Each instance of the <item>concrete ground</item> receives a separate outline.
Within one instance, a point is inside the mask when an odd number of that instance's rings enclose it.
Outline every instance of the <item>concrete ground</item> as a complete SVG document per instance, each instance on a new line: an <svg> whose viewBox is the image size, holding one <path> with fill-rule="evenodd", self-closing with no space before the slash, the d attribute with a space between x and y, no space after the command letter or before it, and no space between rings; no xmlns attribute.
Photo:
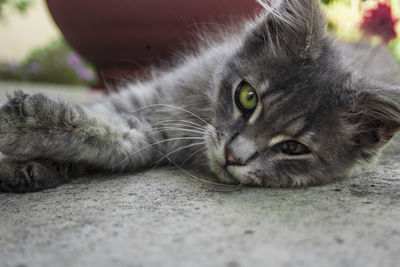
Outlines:
<svg viewBox="0 0 400 267"><path fill-rule="evenodd" d="M57 188L29 194L0 194L0 266L222 266L226 267L253 266L400 266L400 143L395 141L387 148L381 161L373 168L357 177L330 185L303 189L235 188L205 184L174 168L149 171L124 176L82 178ZM57 94L76 97L81 101L91 101L98 96L79 90L67 91L61 87ZM0 83L0 94L9 88L11 84ZM11 85L15 89L20 85Z"/></svg>

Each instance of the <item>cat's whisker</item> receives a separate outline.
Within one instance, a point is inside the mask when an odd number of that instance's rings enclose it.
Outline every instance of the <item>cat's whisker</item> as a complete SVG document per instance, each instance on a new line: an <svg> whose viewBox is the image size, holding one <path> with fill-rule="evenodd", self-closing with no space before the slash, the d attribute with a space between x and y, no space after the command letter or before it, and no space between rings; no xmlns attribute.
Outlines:
<svg viewBox="0 0 400 267"><path fill-rule="evenodd" d="M200 157L204 155L207 155L207 148L205 148L204 151L203 151L199 154L194 157L192 161L195 161ZM197 162L199 165L197 166L202 166L200 165L207 166L208 168L209 164L207 159L206 161L200 162L201 163Z"/></svg>
<svg viewBox="0 0 400 267"><path fill-rule="evenodd" d="M207 150L207 147L203 147L205 148L202 148L196 151L191 154L180 164L182 168L184 166L186 162L197 154L203 152Z"/></svg>
<svg viewBox="0 0 400 267"><path fill-rule="evenodd" d="M205 126L188 120L164 120L162 121L156 122L151 124L151 125L155 125L160 124L172 122L182 123L186 123L194 125L199 127L200 128L205 128Z"/></svg>
<svg viewBox="0 0 400 267"><path fill-rule="evenodd" d="M204 138L202 137L179 137L175 138L172 138L159 141L145 146L131 153L124 159L118 163L113 166L112 165L112 169L116 169L115 168L129 160L132 156L146 149L154 146L160 144L172 141L183 140L204 140Z"/></svg>
<svg viewBox="0 0 400 267"><path fill-rule="evenodd" d="M198 131L203 133L207 130L206 129L197 127L195 126L182 124L180 123L172 123L168 124L164 124L154 125L156 126L152 129L156 129L162 127L176 127L180 128L193 130Z"/></svg>
<svg viewBox="0 0 400 267"><path fill-rule="evenodd" d="M183 150L189 148L200 145L204 145L206 143L204 142L197 142L199 143L195 143L184 146L182 146L170 152L165 155L160 159L153 163L156 166L153 166L153 169L157 167L163 160L167 158L171 155L175 153Z"/></svg>
<svg viewBox="0 0 400 267"><path fill-rule="evenodd" d="M168 124L164 125L162 124L158 124L158 126L154 127L155 125L142 128L143 131L155 132L159 132L163 129L166 130L167 128L174 129L179 129L183 131L188 130L199 133L199 134L204 135L204 133L208 130L203 128L192 126L193 125L177 124Z"/></svg>
<svg viewBox="0 0 400 267"><path fill-rule="evenodd" d="M189 129L173 127L161 127L157 128L153 128L155 129L151 132L154 133L161 132L166 130L177 131L191 132L192 133L202 134L204 132Z"/></svg>
<svg viewBox="0 0 400 267"><path fill-rule="evenodd" d="M180 123L164 123L166 124L161 124L155 125L153 126L160 127L173 127L175 126L180 127L184 127L192 129L202 131L200 132L205 132L207 129L203 127L194 126L192 125L188 125Z"/></svg>
<svg viewBox="0 0 400 267"><path fill-rule="evenodd" d="M215 182L214 182L200 178L196 176L179 166L177 163L170 159L168 159L176 168L190 177L205 184L207 184L220 187L231 188L232 190L228 192L233 192L238 191L244 189L236 185L232 185Z"/></svg>
<svg viewBox="0 0 400 267"><path fill-rule="evenodd" d="M159 124L158 126L154 125L157 127L176 127L174 126L181 127L185 127L191 129L198 130L202 132L205 132L206 130L205 128L201 128L196 126L183 124L177 123L170 123L168 124Z"/></svg>
<svg viewBox="0 0 400 267"><path fill-rule="evenodd" d="M181 107L179 107L167 104L153 104L149 105L143 106L132 111L130 112L134 113L141 110L149 108L160 107L164 107L176 109L184 112L193 116L203 122L207 125L209 124L207 121L198 115L188 110Z"/></svg>

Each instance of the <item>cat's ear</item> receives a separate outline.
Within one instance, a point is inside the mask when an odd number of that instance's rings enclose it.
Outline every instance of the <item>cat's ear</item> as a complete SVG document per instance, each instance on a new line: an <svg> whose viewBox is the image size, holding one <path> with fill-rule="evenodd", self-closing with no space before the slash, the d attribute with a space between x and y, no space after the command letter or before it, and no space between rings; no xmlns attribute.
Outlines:
<svg viewBox="0 0 400 267"><path fill-rule="evenodd" d="M254 38L261 42L274 53L283 52L290 55L299 55L303 54L307 55L307 51L318 54L318 51L311 51L320 49L320 40L326 36L326 21L318 0L255 0L259 3L266 9L266 14L258 20L255 27L253 27L250 38Z"/></svg>
<svg viewBox="0 0 400 267"><path fill-rule="evenodd" d="M362 151L366 155L370 155L375 154L377 150L387 143L400 129L400 89L391 88L389 89L382 89L358 92L354 97L353 103L349 104L344 114L344 116L346 123L349 127L350 135L355 145L359 146Z"/></svg>

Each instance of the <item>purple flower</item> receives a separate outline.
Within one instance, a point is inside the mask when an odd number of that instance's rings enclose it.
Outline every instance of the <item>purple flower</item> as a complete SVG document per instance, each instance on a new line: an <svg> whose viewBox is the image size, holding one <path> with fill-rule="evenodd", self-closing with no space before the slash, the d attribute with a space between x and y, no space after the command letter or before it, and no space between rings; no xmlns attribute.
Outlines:
<svg viewBox="0 0 400 267"><path fill-rule="evenodd" d="M83 63L80 57L77 53L71 52L69 55L68 60L67 58L67 63L73 68L75 68L83 66Z"/></svg>
<svg viewBox="0 0 400 267"><path fill-rule="evenodd" d="M86 68L81 58L77 53L71 52L67 60L68 65L74 69L79 77L87 81L91 81L94 80L95 76L94 72L91 70Z"/></svg>
<svg viewBox="0 0 400 267"><path fill-rule="evenodd" d="M18 63L10 61L11 62L7 62L6 64L6 68L8 69L8 71L12 72L16 72L18 69Z"/></svg>
<svg viewBox="0 0 400 267"><path fill-rule="evenodd" d="M31 63L26 67L26 72L29 73L36 73L39 69L39 64L35 62Z"/></svg>
<svg viewBox="0 0 400 267"><path fill-rule="evenodd" d="M79 77L87 81L91 81L94 80L95 75L93 71L84 67L85 66L81 66L80 68L75 69Z"/></svg>

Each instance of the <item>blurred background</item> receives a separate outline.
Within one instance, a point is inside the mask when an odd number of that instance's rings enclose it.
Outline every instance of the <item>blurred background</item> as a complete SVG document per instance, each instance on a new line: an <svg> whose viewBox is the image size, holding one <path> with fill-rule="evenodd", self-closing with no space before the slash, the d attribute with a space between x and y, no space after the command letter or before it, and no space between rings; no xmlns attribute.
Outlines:
<svg viewBox="0 0 400 267"><path fill-rule="evenodd" d="M72 33L61 32L55 23L44 0L0 0L0 81L12 81L75 85L87 87L102 88L100 77L109 70L99 71L106 59L102 59L101 64L89 53L97 45L87 46L79 46L76 41L83 37L77 37ZM355 41L368 37L372 42L385 44L400 63L400 40L397 35L400 31L400 23L396 23L400 17L400 0L321 0L326 10L329 21L329 30L340 39ZM100 20L95 13L91 22L86 23L86 15L79 7L75 7L73 13L66 13L55 21L65 28L64 22L72 21L76 22L75 27L82 28L87 24L97 25ZM137 50L142 54L148 53L145 51L156 51L152 53L159 57L163 51L158 51L156 43L152 44L146 44L143 51ZM142 69L149 62L143 63L130 58L131 66L137 64ZM69 1L49 1L49 5L58 2L72 3L85 2L89 0ZM121 4L121 9L129 11L131 7L133 12L137 12L132 6ZM118 44L118 37L107 36L107 40ZM156 31L155 39L163 37ZM115 57L129 57L127 54L121 54ZM128 21L118 20L119 26ZM128 2L137 3L142 1L124 0ZM252 3L250 7L254 10L258 8ZM52 7L52 13L61 13ZM98 50L97 54L103 54L108 52ZM97 37L96 41L100 46L101 39ZM109 43L107 48L116 50L120 48L112 48ZM83 22L79 19L78 14L84 18ZM191 22L180 20L186 25ZM85 27L86 32L94 30ZM106 12L110 13L106 7L102 7ZM118 63L112 62L113 66L115 67ZM108 30L115 33L115 29ZM247 9L246 14L251 13ZM84 60L88 58L91 62ZM101 32L101 28L97 33Z"/></svg>
<svg viewBox="0 0 400 267"><path fill-rule="evenodd" d="M65 40L61 32L55 23L49 11L45 0L0 0L0 81L13 81L47 83L88 86L96 85L97 77L94 67L75 52Z"/></svg>

